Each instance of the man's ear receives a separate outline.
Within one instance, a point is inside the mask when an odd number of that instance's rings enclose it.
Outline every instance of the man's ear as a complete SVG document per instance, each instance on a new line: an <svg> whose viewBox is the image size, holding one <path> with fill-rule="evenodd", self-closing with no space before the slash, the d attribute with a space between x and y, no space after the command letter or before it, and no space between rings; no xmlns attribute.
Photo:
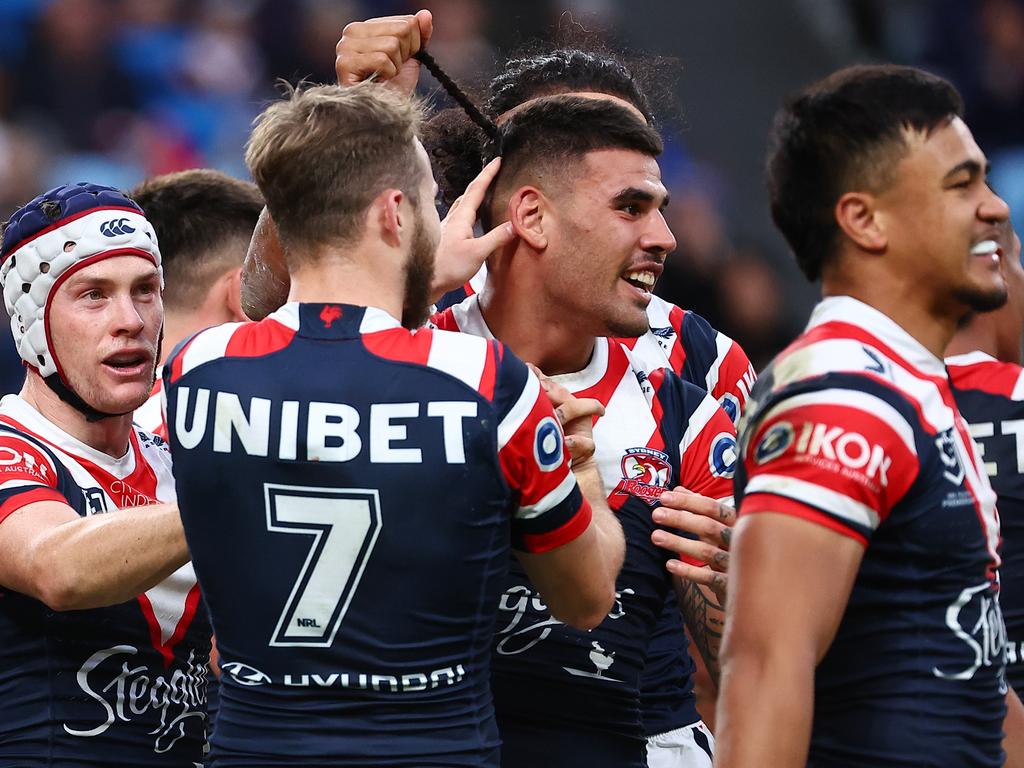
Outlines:
<svg viewBox="0 0 1024 768"><path fill-rule="evenodd" d="M847 237L863 250L876 253L884 250L888 244L888 236L885 225L885 217L879 213L877 198L869 193L859 192L848 192L841 196L834 209L834 214L840 228Z"/></svg>
<svg viewBox="0 0 1024 768"><path fill-rule="evenodd" d="M372 202L367 214L371 224L376 225L383 240L392 247L400 247L403 228L409 224L407 220L408 213L408 205L404 211L401 203L406 199L402 190L388 189L380 193L376 199Z"/></svg>
<svg viewBox="0 0 1024 768"><path fill-rule="evenodd" d="M507 209L508 217L517 236L535 250L540 251L548 246L548 234L545 230L545 225L550 226L551 216L549 202L542 192L535 187L523 186L515 191L510 197Z"/></svg>
<svg viewBox="0 0 1024 768"><path fill-rule="evenodd" d="M241 288L242 268L238 267L227 272L221 278L225 285L225 294L224 301L228 313L231 317L231 322L245 321L249 319L242 309L241 302Z"/></svg>

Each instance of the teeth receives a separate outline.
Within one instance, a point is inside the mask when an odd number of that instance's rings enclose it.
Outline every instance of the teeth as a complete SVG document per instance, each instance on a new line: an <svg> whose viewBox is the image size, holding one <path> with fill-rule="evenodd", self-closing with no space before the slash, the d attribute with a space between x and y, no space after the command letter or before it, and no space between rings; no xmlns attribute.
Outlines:
<svg viewBox="0 0 1024 768"><path fill-rule="evenodd" d="M638 282L648 287L653 287L656 281L656 279L653 273L649 271L638 271L627 273L626 279Z"/></svg>
<svg viewBox="0 0 1024 768"><path fill-rule="evenodd" d="M993 240L986 240L976 244L970 251L971 254L980 256L985 255L994 255L998 248L998 243Z"/></svg>

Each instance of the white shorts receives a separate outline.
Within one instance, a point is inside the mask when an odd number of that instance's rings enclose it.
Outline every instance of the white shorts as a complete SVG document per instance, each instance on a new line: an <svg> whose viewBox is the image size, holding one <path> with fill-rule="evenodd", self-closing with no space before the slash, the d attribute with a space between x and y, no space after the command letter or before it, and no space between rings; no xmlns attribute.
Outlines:
<svg viewBox="0 0 1024 768"><path fill-rule="evenodd" d="M712 768L714 748L714 736L701 720L691 725L647 738L648 768Z"/></svg>

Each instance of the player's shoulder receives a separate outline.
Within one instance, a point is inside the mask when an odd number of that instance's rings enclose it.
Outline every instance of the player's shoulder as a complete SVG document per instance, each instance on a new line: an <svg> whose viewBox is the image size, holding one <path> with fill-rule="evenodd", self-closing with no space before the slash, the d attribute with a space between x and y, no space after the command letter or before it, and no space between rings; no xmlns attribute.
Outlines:
<svg viewBox="0 0 1024 768"><path fill-rule="evenodd" d="M1020 365L1000 361L982 352L973 352L946 358L945 363L954 389L979 392L1016 401L1024 401L1024 369Z"/></svg>

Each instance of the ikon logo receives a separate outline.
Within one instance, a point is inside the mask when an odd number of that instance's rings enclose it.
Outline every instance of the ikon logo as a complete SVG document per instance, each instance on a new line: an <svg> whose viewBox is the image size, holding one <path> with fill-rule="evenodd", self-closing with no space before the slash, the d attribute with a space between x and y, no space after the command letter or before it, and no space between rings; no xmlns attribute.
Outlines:
<svg viewBox="0 0 1024 768"><path fill-rule="evenodd" d="M108 237L114 237L127 234L132 234L137 230L128 224L128 218L120 218L101 223L99 227L101 233Z"/></svg>

